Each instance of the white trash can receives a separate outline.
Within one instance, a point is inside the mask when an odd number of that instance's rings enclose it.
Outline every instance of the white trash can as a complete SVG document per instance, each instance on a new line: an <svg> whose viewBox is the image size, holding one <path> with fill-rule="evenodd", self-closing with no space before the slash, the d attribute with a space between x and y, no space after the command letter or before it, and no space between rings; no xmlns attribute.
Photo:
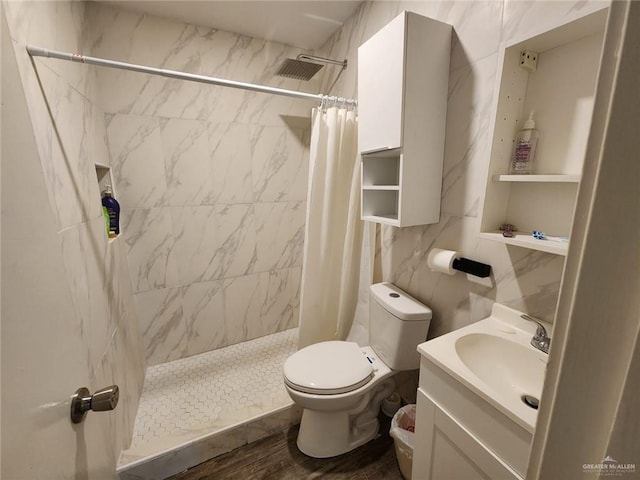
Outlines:
<svg viewBox="0 0 640 480"><path fill-rule="evenodd" d="M405 480L411 480L413 453L415 424L416 418L416 404L411 404L403 407L398 410L392 419L390 430L390 434L394 439L395 449L400 470L402 475Z"/></svg>

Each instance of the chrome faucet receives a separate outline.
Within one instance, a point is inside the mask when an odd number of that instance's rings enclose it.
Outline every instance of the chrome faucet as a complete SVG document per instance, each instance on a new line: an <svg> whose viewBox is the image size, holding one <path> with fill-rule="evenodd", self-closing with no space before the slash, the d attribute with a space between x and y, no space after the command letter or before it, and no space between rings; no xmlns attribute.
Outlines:
<svg viewBox="0 0 640 480"><path fill-rule="evenodd" d="M548 354L551 341L551 338L549 337L545 328L538 320L526 314L522 314L521 318L532 322L537 325L537 329L535 334L530 343L535 348L541 351L546 354Z"/></svg>

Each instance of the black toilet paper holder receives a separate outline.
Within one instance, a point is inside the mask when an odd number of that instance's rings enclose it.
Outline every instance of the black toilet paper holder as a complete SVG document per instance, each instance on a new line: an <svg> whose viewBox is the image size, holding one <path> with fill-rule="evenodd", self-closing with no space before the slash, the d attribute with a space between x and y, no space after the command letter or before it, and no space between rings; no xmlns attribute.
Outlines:
<svg viewBox="0 0 640 480"><path fill-rule="evenodd" d="M486 264L475 261L462 257L453 260L452 268L456 270L476 276L481 278L485 278L490 276L491 272L491 266Z"/></svg>

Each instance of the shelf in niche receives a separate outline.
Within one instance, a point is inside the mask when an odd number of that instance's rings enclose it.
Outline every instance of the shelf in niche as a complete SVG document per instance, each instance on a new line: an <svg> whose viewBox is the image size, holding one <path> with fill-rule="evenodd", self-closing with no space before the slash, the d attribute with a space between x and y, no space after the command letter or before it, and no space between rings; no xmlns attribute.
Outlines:
<svg viewBox="0 0 640 480"><path fill-rule="evenodd" d="M495 181L504 182L543 183L579 183L581 179L581 176L576 174L536 174L532 175L495 175L491 178Z"/></svg>
<svg viewBox="0 0 640 480"><path fill-rule="evenodd" d="M574 173L582 170L593 110L595 86L600 66L600 59L608 10L604 8L566 23L560 22L535 34L509 40L501 45L499 55L499 70L495 92L495 112L489 169L480 224L480 238L566 257L569 243L535 239L529 234L533 228L558 235L571 231L577 192L582 176ZM520 123L530 111L534 111L543 136L537 147L536 170L546 174L518 175L500 174L510 171L513 146L512 141L521 127ZM520 54L528 49L540 55L536 71L530 71L520 68ZM511 238L504 237L497 227L506 222L516 225L522 233Z"/></svg>
<svg viewBox="0 0 640 480"><path fill-rule="evenodd" d="M380 190L395 191L399 191L400 188L399 185L364 185L362 190Z"/></svg>
<svg viewBox="0 0 640 480"><path fill-rule="evenodd" d="M502 243L526 248L563 256L567 256L568 247L568 243L549 241L551 240L538 240L529 235L517 234L512 238L504 237L501 232L482 232L479 237L501 243Z"/></svg>
<svg viewBox="0 0 640 480"><path fill-rule="evenodd" d="M102 199L102 193L105 189L107 185L110 185L113 193L114 197L116 196L115 187L113 182L113 178L111 172L111 167L101 164L95 163L94 165L97 178L98 182L98 194L101 201ZM113 238L107 236L108 244L109 246L120 237L118 236ZM107 229L105 225L105 234L108 235Z"/></svg>
<svg viewBox="0 0 640 480"><path fill-rule="evenodd" d="M113 181L111 173L111 167L104 165L95 163L95 169L98 182L99 191L100 195L104 189L106 185L110 185L114 189Z"/></svg>

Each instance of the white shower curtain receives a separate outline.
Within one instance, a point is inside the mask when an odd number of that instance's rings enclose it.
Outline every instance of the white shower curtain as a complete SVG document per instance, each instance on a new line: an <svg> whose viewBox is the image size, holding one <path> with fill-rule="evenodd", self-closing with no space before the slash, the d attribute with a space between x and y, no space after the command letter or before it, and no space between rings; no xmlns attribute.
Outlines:
<svg viewBox="0 0 640 480"><path fill-rule="evenodd" d="M357 152L357 122L356 113L343 108L332 107L325 110L319 108L313 109L310 158L309 187L307 201L306 225L301 287L299 348L325 340L343 340L347 338L357 305L363 225L360 215L360 164Z"/></svg>

